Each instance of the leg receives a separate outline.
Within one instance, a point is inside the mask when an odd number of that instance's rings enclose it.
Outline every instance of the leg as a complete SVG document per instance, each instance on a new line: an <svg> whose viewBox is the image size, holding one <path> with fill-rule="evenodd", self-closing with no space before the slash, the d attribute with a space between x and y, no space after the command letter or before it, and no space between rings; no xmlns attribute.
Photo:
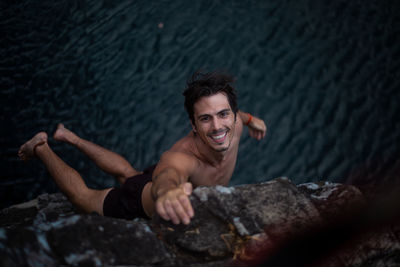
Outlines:
<svg viewBox="0 0 400 267"><path fill-rule="evenodd" d="M36 134L31 140L22 145L18 153L21 159L25 160L35 156L42 161L59 188L76 207L81 210L89 213L94 211L102 215L103 215L103 203L106 196L111 189L111 188L103 190L94 190L87 187L79 173L64 162L52 151L47 142L47 134L43 132Z"/></svg>
<svg viewBox="0 0 400 267"><path fill-rule="evenodd" d="M141 173L134 169L128 161L121 156L113 152L81 138L74 133L69 130L65 128L63 124L59 124L57 129L54 135L54 139L68 143L76 147L94 161L97 166L105 172L115 177L120 183L124 183L127 178Z"/></svg>

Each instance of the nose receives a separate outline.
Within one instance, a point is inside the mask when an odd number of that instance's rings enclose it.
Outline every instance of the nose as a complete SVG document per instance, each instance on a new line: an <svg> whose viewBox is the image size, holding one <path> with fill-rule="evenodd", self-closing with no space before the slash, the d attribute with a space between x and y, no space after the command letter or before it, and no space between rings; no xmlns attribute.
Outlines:
<svg viewBox="0 0 400 267"><path fill-rule="evenodd" d="M221 123L218 118L219 117L214 117L212 121L212 124L213 130L219 130L221 127Z"/></svg>

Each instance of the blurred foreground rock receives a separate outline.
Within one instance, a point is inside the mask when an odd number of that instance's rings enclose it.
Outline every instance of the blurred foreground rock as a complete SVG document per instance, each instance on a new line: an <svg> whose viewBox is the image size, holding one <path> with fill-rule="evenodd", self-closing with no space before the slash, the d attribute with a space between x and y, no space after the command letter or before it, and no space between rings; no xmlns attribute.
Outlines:
<svg viewBox="0 0 400 267"><path fill-rule="evenodd" d="M62 265L83 266L108 266L112 265L147 266L250 266L267 263L271 266L281 266L285 263L295 266L307 265L311 263L323 266L383 266L400 264L400 227L391 219L382 221L373 219L368 212L369 205L357 188L346 185L328 183L295 185L286 179L281 178L265 183L232 187L200 187L194 190L191 200L195 211L195 217L188 226L180 225L176 226L155 216L152 220L137 219L132 221L103 217L96 214L79 214L61 194L41 195L35 200L5 209L0 212L0 266L58 266Z"/></svg>

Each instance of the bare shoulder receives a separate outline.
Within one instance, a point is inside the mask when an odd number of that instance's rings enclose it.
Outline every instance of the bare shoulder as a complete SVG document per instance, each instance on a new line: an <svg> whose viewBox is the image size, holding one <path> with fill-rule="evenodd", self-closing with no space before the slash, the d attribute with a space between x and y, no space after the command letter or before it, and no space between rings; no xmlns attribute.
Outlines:
<svg viewBox="0 0 400 267"><path fill-rule="evenodd" d="M189 153L183 151L169 150L163 153L160 159L160 162L178 162L182 163L194 161L197 159L194 156Z"/></svg>
<svg viewBox="0 0 400 267"><path fill-rule="evenodd" d="M198 159L195 155L191 147L190 135L183 138L176 143L168 150L163 153L157 166L155 172L156 173L160 172L166 168L173 168L178 171L182 172L189 175L197 168L199 164Z"/></svg>
<svg viewBox="0 0 400 267"><path fill-rule="evenodd" d="M169 150L170 151L174 151L178 152L189 153L189 154L193 152L194 137L193 132L191 132L176 142Z"/></svg>

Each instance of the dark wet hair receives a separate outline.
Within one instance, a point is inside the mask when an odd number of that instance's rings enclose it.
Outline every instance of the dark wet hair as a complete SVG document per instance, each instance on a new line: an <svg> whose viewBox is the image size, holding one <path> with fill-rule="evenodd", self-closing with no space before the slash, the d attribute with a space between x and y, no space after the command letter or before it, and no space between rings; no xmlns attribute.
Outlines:
<svg viewBox="0 0 400 267"><path fill-rule="evenodd" d="M227 74L220 72L215 71L207 73L203 73L200 71L196 71L193 75L188 81L184 92L185 100L184 104L185 108L188 113L189 117L194 125L194 104L201 98L207 96L211 96L220 93L224 93L227 97L231 108L236 118L236 114L238 110L237 103L236 91L231 85L234 81L233 77Z"/></svg>

